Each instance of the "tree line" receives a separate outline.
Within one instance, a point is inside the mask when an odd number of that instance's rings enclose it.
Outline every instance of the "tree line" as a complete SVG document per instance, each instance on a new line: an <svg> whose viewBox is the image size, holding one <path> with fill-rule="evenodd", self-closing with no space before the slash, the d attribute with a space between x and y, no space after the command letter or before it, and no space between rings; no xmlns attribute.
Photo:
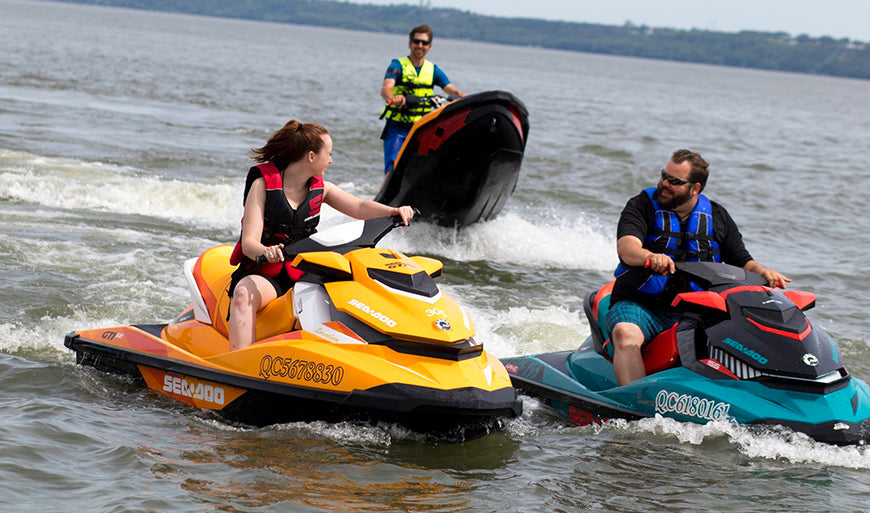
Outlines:
<svg viewBox="0 0 870 513"><path fill-rule="evenodd" d="M430 23L439 37L635 57L858 78L870 79L870 45L857 41L827 37L792 36L784 32L744 31L733 33L694 29L686 30L648 27L627 22L622 26L486 16L456 9L423 7L411 5L371 5L325 0L63 0L67 2L308 25L378 32L406 34L410 27L423 23Z"/></svg>

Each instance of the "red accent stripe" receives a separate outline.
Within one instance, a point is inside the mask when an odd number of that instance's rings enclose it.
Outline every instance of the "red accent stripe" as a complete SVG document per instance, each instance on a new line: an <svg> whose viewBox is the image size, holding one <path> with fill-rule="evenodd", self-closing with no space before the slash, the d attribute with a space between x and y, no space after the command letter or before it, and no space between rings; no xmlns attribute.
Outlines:
<svg viewBox="0 0 870 513"><path fill-rule="evenodd" d="M339 321L331 321L324 323L324 325L359 341L363 343L367 342L361 337L345 325Z"/></svg>
<svg viewBox="0 0 870 513"><path fill-rule="evenodd" d="M715 359L701 359L700 362L717 371L735 380L739 380L739 378L723 365Z"/></svg>
<svg viewBox="0 0 870 513"><path fill-rule="evenodd" d="M517 129L518 134L523 141L523 132L521 123L520 119L518 115L513 107L509 107L513 124Z"/></svg>
<svg viewBox="0 0 870 513"><path fill-rule="evenodd" d="M299 280L305 273L297 268L292 266L290 262L285 262L284 265L288 275L294 282Z"/></svg>
<svg viewBox="0 0 870 513"><path fill-rule="evenodd" d="M678 294L672 302L672 306L676 307L681 302L685 302L702 306L727 312L727 308L725 300L723 296L713 291L697 291L693 292L687 292Z"/></svg>
<svg viewBox="0 0 870 513"><path fill-rule="evenodd" d="M426 155L438 149L445 140L465 125L465 121L471 110L470 106L462 111L458 111L439 123L435 122L431 123L423 128L419 138L420 143L416 153ZM439 135L435 135L439 128L444 131Z"/></svg>
<svg viewBox="0 0 870 513"><path fill-rule="evenodd" d="M783 294L796 305L799 309L803 310L816 301L816 297L815 294L808 292L791 290L789 291L784 291Z"/></svg>
<svg viewBox="0 0 870 513"><path fill-rule="evenodd" d="M648 375L672 367L679 354L676 338L678 323L675 323L672 327L659 334L648 344L643 353L643 359L646 372Z"/></svg>
<svg viewBox="0 0 870 513"><path fill-rule="evenodd" d="M309 203L309 208L311 216L319 214L323 199L323 195L321 194L312 198Z"/></svg>
<svg viewBox="0 0 870 513"><path fill-rule="evenodd" d="M757 292L770 291L771 289L765 286L739 286L722 292L721 295L724 297L728 297L726 296L733 293L746 292Z"/></svg>
<svg viewBox="0 0 870 513"><path fill-rule="evenodd" d="M767 332L797 340L803 340L811 332L811 327L808 320L806 329L800 333L794 333L765 326L751 319L748 319L750 322L760 329Z"/></svg>
<svg viewBox="0 0 870 513"><path fill-rule="evenodd" d="M313 197L309 202L309 209L311 217L319 214L323 199L323 192ZM324 189L324 180L322 176L313 176L310 181L309 192Z"/></svg>

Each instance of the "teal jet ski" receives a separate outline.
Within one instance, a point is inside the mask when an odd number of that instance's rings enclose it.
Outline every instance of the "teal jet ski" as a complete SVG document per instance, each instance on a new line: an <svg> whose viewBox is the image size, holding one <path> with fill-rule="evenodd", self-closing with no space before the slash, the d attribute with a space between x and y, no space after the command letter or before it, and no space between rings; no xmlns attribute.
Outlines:
<svg viewBox="0 0 870 513"><path fill-rule="evenodd" d="M822 442L841 445L866 443L870 438L870 387L847 371L836 343L803 313L815 305L814 294L792 290L785 291L769 288L761 276L724 263L680 262L675 277L695 283L704 290L679 293L671 304L683 313L679 321L648 344L643 353L647 376L627 385L618 387L612 365L613 348L603 329L613 282L588 295L583 305L593 333L578 349L502 359L515 387L550 406L581 426L616 418L633 420L659 415L681 421L700 423L726 419L749 425L784 426Z"/></svg>

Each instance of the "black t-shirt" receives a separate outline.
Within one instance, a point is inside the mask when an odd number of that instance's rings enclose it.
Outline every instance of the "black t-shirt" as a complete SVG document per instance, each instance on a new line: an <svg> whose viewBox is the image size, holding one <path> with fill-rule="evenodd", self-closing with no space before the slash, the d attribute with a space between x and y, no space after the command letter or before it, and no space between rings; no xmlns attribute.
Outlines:
<svg viewBox="0 0 870 513"><path fill-rule="evenodd" d="M753 258L745 248L740 231L726 209L716 202L710 201L713 220L713 236L719 247L721 261L741 268ZM646 238L652 231L655 225L655 212L652 201L646 192L642 192L629 200L621 213L617 229L617 239L627 235L635 236L645 245ZM652 297L641 294L634 289L617 281L611 296L611 305L623 299L631 299L655 307L669 309L671 296L676 292L672 289L658 297ZM680 287L676 283L672 287Z"/></svg>
<svg viewBox="0 0 870 513"><path fill-rule="evenodd" d="M713 220L713 232L714 238L719 244L720 255L723 262L739 267L742 267L752 259L750 254L745 247L739 229L725 208L719 204L711 200L711 208ZM624 236L629 235L636 236L643 244L655 225L653 202L645 192L642 192L629 200L621 213L617 229L617 240Z"/></svg>

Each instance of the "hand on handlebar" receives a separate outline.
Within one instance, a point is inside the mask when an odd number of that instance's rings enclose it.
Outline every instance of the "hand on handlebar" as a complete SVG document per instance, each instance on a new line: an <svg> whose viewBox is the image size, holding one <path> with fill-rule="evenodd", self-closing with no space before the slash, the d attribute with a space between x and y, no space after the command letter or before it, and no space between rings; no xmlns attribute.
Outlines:
<svg viewBox="0 0 870 513"><path fill-rule="evenodd" d="M765 268L758 273L768 282L768 286L772 288L778 288L785 289L787 283L793 281L777 271L767 268Z"/></svg>
<svg viewBox="0 0 870 513"><path fill-rule="evenodd" d="M676 269L675 264L671 257L665 254L650 253L645 262L644 267L651 269L654 272L658 274L665 275L673 274Z"/></svg>
<svg viewBox="0 0 870 513"><path fill-rule="evenodd" d="M407 226L416 213L417 214L420 212L416 210L409 206L405 205L393 209L393 213L391 215L399 220L401 220L401 224Z"/></svg>
<svg viewBox="0 0 870 513"><path fill-rule="evenodd" d="M284 261L284 243L271 246L267 246L262 255L260 255L256 258L256 262L261 265L267 263L275 263Z"/></svg>

